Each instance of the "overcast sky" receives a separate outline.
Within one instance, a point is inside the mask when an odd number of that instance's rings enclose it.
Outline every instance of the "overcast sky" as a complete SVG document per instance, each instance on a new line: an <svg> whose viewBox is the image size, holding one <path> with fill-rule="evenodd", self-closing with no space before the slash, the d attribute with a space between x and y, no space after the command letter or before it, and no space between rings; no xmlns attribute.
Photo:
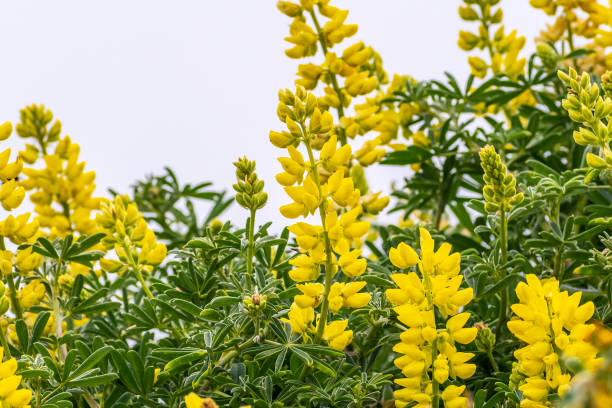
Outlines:
<svg viewBox="0 0 612 408"><path fill-rule="evenodd" d="M124 192L137 179L170 165L187 182L214 181L218 189L229 189L234 179L232 161L243 154L257 161L260 177L265 180L270 200L260 220L279 219L278 207L289 199L276 184L274 176L281 169L276 159L281 151L268 142L268 131L282 129L275 113L278 88L292 87L299 61L287 59L283 52L290 19L278 12L273 0L193 1L39 1L2 1L0 32L2 55L0 121L17 122L19 108L34 102L46 104L62 122L64 131L81 145L81 159L87 161L87 168L97 171L98 193L105 194L109 186ZM460 20L457 14L458 0L335 0L331 4L350 9L349 23L359 23L359 31L355 38L373 46L382 56L388 73L409 74L418 79L441 78L443 71L450 71L462 79L468 75L467 55L456 46L458 29L475 27ZM507 30L515 28L527 38L527 51L534 50L533 38L548 20L544 13L531 8L526 0L502 0ZM378 166L369 171L369 178L386 190L391 179L401 180L405 169ZM235 206L229 215L244 214Z"/></svg>

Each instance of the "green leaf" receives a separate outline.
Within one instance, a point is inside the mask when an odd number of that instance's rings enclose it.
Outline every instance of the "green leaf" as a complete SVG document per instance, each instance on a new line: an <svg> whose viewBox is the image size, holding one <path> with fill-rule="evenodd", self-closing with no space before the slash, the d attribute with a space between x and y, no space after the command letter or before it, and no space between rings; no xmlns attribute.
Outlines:
<svg viewBox="0 0 612 408"><path fill-rule="evenodd" d="M26 350L29 344L29 338L28 329L26 324L23 319L18 319L15 323L15 327L18 339L21 346L23 350Z"/></svg>
<svg viewBox="0 0 612 408"><path fill-rule="evenodd" d="M419 146L412 145L403 150L395 151L387 153L386 157L379 163L389 165L405 165L424 162L433 156L433 153L429 150Z"/></svg>
<svg viewBox="0 0 612 408"><path fill-rule="evenodd" d="M216 297L206 306L209 308L215 308L229 306L237 304L241 301L241 298L232 296L218 296L220 297Z"/></svg>
<svg viewBox="0 0 612 408"><path fill-rule="evenodd" d="M96 386L110 383L111 382L118 378L118 375L114 373L110 373L106 374L88 376L85 376L71 380L67 384L71 386L77 387Z"/></svg>
<svg viewBox="0 0 612 408"><path fill-rule="evenodd" d="M39 340L45 328L50 317L51 313L47 311L39 313L33 325L32 330L32 335L29 341L28 350L32 348L33 343Z"/></svg>
<svg viewBox="0 0 612 408"><path fill-rule="evenodd" d="M51 242L47 239L43 237L39 237L37 241L42 247L47 252L45 253L41 253L44 255L51 258L55 259L59 259L59 256L55 248ZM36 250L36 244L33 248L33 250Z"/></svg>
<svg viewBox="0 0 612 408"><path fill-rule="evenodd" d="M165 371L171 371L181 369L185 366L191 364L192 362L204 359L208 355L208 351L201 349L202 350L195 351L190 353L176 358L167 363L164 368Z"/></svg>
<svg viewBox="0 0 612 408"><path fill-rule="evenodd" d="M517 282L522 279L521 274L509 274L501 280L487 289L481 294L479 294L478 298L481 299L485 298L494 294L511 285L513 285Z"/></svg>
<svg viewBox="0 0 612 408"><path fill-rule="evenodd" d="M99 363L113 348L110 346L105 346L97 350L96 350L83 361L74 371L70 373L69 379L73 379L78 377L85 373Z"/></svg>

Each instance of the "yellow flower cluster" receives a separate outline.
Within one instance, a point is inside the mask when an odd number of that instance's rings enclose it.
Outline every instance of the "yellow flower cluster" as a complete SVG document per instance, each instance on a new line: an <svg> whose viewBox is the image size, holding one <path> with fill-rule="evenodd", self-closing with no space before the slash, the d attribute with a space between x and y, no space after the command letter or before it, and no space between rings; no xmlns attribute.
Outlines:
<svg viewBox="0 0 612 408"><path fill-rule="evenodd" d="M424 408L438 405L441 398L447 407L459 408L467 406L467 398L462 396L466 386L447 385L442 392L440 387L450 378L457 378L467 379L474 374L476 366L468 362L475 354L457 351L456 343L467 344L473 341L477 334L477 329L464 327L470 316L468 312L458 313L460 309L471 301L473 294L472 288L460 289L463 277L460 273L460 253L451 253L451 244L443 243L436 251L434 241L427 230L420 228L420 257L414 249L405 243L400 243L397 247L390 250L389 257L392 264L401 270L418 266L421 277L415 272L391 274L391 278L399 287L386 290L387 299L396 306L394 310L398 315L398 320L407 327L400 337L401 341L392 350L403 355L395 360L395 364L405 377L394 381L403 388L394 392L397 407L411 406ZM449 317L444 327L439 329L436 320L436 311L444 318Z"/></svg>
<svg viewBox="0 0 612 408"><path fill-rule="evenodd" d="M587 340L596 327L586 323L594 314L594 305L589 301L580 306L581 292L576 292L571 295L559 289L559 283L554 277L540 281L533 273L526 276L527 283L521 281L515 289L519 302L510 307L516 316L506 324L515 337L528 345L514 352L519 364L519 371L527 377L518 388L522 391L524 399L521 404L521 408L544 408L548 406L547 401L548 395L556 392L562 397L569 388L572 377L561 360L576 358L589 370L595 370L601 361L597 357L597 348Z"/></svg>
<svg viewBox="0 0 612 408"><path fill-rule="evenodd" d="M531 6L541 10L556 18L552 24L547 24L547 28L541 31L539 37L535 40L543 43L547 42L556 43L560 41L566 42L570 52L577 48L586 48L594 52L575 61L579 69L591 71L599 75L603 74L606 70L612 68L612 54L606 53L606 48L612 46L612 32L609 21L612 16L612 8L605 6L596 0L530 0Z"/></svg>
<svg viewBox="0 0 612 408"><path fill-rule="evenodd" d="M277 181L283 185L292 202L280 208L281 213L288 218L306 217L318 211L321 219L320 226L300 221L288 228L295 235L301 254L289 261L293 268L288 275L296 282L310 282L297 287L303 293L297 296L288 315L293 331L297 333L317 332L317 338L323 338L334 348L343 349L352 341L352 330L345 331L348 321L336 321L326 326L328 311L336 312L342 307L362 307L370 301L370 295L357 293L365 285L358 282L344 284L331 282L340 267L346 278L354 278L364 273L367 261L360 257L362 251L351 247L369 232L369 222L358 220L363 211L360 202L361 192L355 187L353 178L347 175L347 166L352 154L349 144L338 147L336 135L326 136L333 127L333 118L329 112L320 110L316 97L299 85L295 94L288 90L280 91L279 117L287 126L288 132L270 132L270 141L278 147L286 147L289 155L279 159L284 172L277 175ZM322 145L318 160L314 157L313 146L320 138L320 134L328 137L326 142ZM315 282L319 277L322 266L325 270L324 284ZM320 317L313 328L315 318L314 308L321 306ZM306 149L308 160L297 148L301 146Z"/></svg>
<svg viewBox="0 0 612 408"><path fill-rule="evenodd" d="M185 396L185 402L186 408L218 408L218 406L213 399L209 398L200 398L196 393L191 393Z"/></svg>
<svg viewBox="0 0 612 408"><path fill-rule="evenodd" d="M514 77L524 72L526 62L525 58L520 58L519 54L525 44L525 37L518 35L515 29L509 34L505 34L505 27L501 25L492 34L493 26L501 24L503 18L502 8L492 9L500 0L463 0L464 4L459 7L459 17L466 21L479 21L478 33L461 30L459 34L458 44L461 49L468 51L475 49L486 50L489 57L489 62L477 56L467 57L473 75L479 78L485 78L489 69L495 74L504 73L510 77Z"/></svg>
<svg viewBox="0 0 612 408"><path fill-rule="evenodd" d="M40 280L36 279L31 281L19 291L19 300L22 307L26 310L28 310L32 307L40 303L46 294L46 289L44 284Z"/></svg>
<svg viewBox="0 0 612 408"><path fill-rule="evenodd" d="M10 214L0 222L0 273L7 281L9 285L9 294L14 311L18 317L22 317L21 301L25 303L24 307L29 308L39 303L44 296L44 288L34 291L34 283L20 290L15 287L13 274L15 270L24 277L39 266L42 260L41 256L33 252L31 247L12 250L6 248L5 237L16 245L20 245L34 242L40 234L38 220L30 222L30 213L26 213L16 216ZM0 203L6 211L13 211L21 204L25 197L26 189L18 179L23 170L23 161L19 156L14 162L10 162L11 149L6 149L0 155ZM0 126L0 141L6 140L11 136L13 128L9 121Z"/></svg>
<svg viewBox="0 0 612 408"><path fill-rule="evenodd" d="M0 405L4 408L14 408L29 407L29 403L32 398L32 393L29 389L19 388L22 377L19 375L15 375L18 365L14 357L0 363ZM4 354L4 348L0 346L0 361L2 361Z"/></svg>
<svg viewBox="0 0 612 408"><path fill-rule="evenodd" d="M48 126L53 119L53 114L42 105L32 105L21 110L21 123L16 126L18 136L35 139L39 146L27 144L25 150L20 152L20 158L29 164L35 164L41 156L45 165L42 169L26 168L22 172L28 177L19 184L27 190L31 190L30 199L35 206L35 210L40 226L48 229L48 235L51 239L73 233L89 235L97 232L96 222L91 218L91 212L99 209L100 199L92 196L95 189L95 171L85 171L85 162L79 162L80 147L67 136L60 140L61 123L56 120L50 128ZM53 153L49 151L55 142Z"/></svg>
<svg viewBox="0 0 612 408"><path fill-rule="evenodd" d="M0 180L3 184L0 188L0 203L6 211L10 211L18 207L25 197L25 189L18 184L17 177L21 172L23 166L21 158L9 163L11 151L10 147L0 153ZM7 140L12 133L12 123L6 122L0 126L0 141Z"/></svg>
<svg viewBox="0 0 612 408"><path fill-rule="evenodd" d="M334 46L356 33L358 28L356 24L346 24L348 10L342 10L329 4L329 0L300 0L299 4L286 1L278 1L279 10L293 19L290 28L290 35L284 39L293 45L285 53L292 58L315 56L320 46L324 60L319 64L313 63L299 64L296 84L312 91L322 82L324 95L316 99L321 113L333 108L337 111L339 126L330 128L329 133L336 136L343 147L348 140L375 130L379 134L374 139L366 141L361 148L354 153L354 157L360 166L368 166L381 160L386 152L385 146L400 147L389 143L398 135L399 115L392 103L382 103L383 99L404 86L405 77L396 77L386 93L380 90L380 86L389 82L388 77L382 66L382 59L373 49L360 41L345 48L341 54L330 51ZM376 203L363 209L375 214L388 204L388 198L375 193L364 198ZM354 98L369 95L364 102L353 106L355 113L353 117L348 116L348 111ZM367 183L362 183L362 194L367 194ZM320 25L321 18L326 20L324 24Z"/></svg>
<svg viewBox="0 0 612 408"><path fill-rule="evenodd" d="M568 88L567 98L562 100L562 105L572 120L583 125L578 131L574 131L573 136L576 143L580 145L590 146L595 153L587 152L586 161L590 167L601 170L612 168L612 151L609 146L612 139L612 129L610 125L612 117L612 82L609 71L601 77L602 91L597 83L591 83L589 74L584 71L580 77L574 69L570 68L568 74L558 70L558 75L561 80Z"/></svg>
<svg viewBox="0 0 612 408"><path fill-rule="evenodd" d="M107 235L102 241L107 250L113 249L119 260L103 259L99 261L101 266L105 271L122 273L130 268L138 274L144 271L148 273L152 271L154 265L158 265L164 260L167 254L166 246L162 243L158 243L154 233L148 226L146 221L138 209L135 203L131 202L127 195L117 195L112 201L106 200L102 201L101 210L97 215L95 220L97 224Z"/></svg>

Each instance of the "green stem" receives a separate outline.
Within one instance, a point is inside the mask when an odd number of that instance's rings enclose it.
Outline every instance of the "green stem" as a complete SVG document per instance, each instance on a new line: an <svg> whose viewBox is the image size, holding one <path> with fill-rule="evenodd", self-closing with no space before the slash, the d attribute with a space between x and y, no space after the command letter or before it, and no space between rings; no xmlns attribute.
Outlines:
<svg viewBox="0 0 612 408"><path fill-rule="evenodd" d="M436 230L439 230L441 221L444 211L444 209L446 205L446 194L444 190L445 190L443 185L441 185L436 207L435 215L434 226Z"/></svg>
<svg viewBox="0 0 612 408"><path fill-rule="evenodd" d="M440 398L440 385L435 378L433 374L433 368L432 370L432 408L439 408ZM432 364L436 361L437 357L437 339L433 341L432 354Z"/></svg>
<svg viewBox="0 0 612 408"><path fill-rule="evenodd" d="M131 253L129 246L124 242L122 246L125 253L128 259L128 261L134 273L148 298L151 299L154 297L142 275L140 267L135 261Z"/></svg>
<svg viewBox="0 0 612 408"><path fill-rule="evenodd" d="M152 293L148 287L146 282L143 277L139 267L135 267L134 272L144 291L148 298L151 299L154 297Z"/></svg>
<svg viewBox="0 0 612 408"><path fill-rule="evenodd" d="M507 231L508 223L505 210L502 208L500 215L500 246L501 256L500 263L501 265L498 282L506 277L506 271L505 266L508 260L508 252ZM508 289L507 287L502 290L501 295L499 312L499 316L495 332L497 340L499 338L504 324L507 319L508 297Z"/></svg>
<svg viewBox="0 0 612 408"><path fill-rule="evenodd" d="M55 334L58 340L62 337L63 333L62 323L63 321L63 314L61 309L60 300L60 294L58 281L61 271L61 261L58 261L55 268L55 272L53 281L52 294L52 301L54 318ZM64 361L66 357L67 353L66 344L59 345L59 351L60 361Z"/></svg>
<svg viewBox="0 0 612 408"><path fill-rule="evenodd" d="M14 275L11 271L11 274L7 278L8 283L9 287L9 295L13 309L16 315L17 319L23 319L23 312L17 293L14 281Z"/></svg>
<svg viewBox="0 0 612 408"><path fill-rule="evenodd" d="M561 246L556 249L556 254L554 260L554 265L553 276L561 283L562 277L563 279L561 268L562 270L562 260L563 250L562 246Z"/></svg>
<svg viewBox="0 0 612 408"><path fill-rule="evenodd" d="M319 342L322 337L326 323L329 306L328 298L332 284L333 274L332 252L331 243L326 226L326 219L325 202L323 201L319 206L319 210L323 231L326 256L325 269L325 286L323 295L321 311L315 338L315 343ZM312 174L314 181L318 188L319 198L322 196L322 191L317 166L309 139L305 138L304 143L307 149L311 167L310 173ZM306 130L304 126L302 130Z"/></svg>
<svg viewBox="0 0 612 408"><path fill-rule="evenodd" d="M233 349L227 352L223 355L221 357L217 364L218 366L222 366L240 353L240 351L244 349L253 345L254 345L254 338L251 338L251 339L239 345L238 345Z"/></svg>
<svg viewBox="0 0 612 408"><path fill-rule="evenodd" d="M338 116L339 120L340 119L345 116L344 111L344 98L339 85L335 74L329 71L329 75L331 82L332 86L339 99L339 104L337 108ZM317 18L313 8L310 13L318 35L319 42L323 51L324 55L327 56L328 51L324 35ZM341 145L345 145L347 142L347 137L344 128L340 126L339 138Z"/></svg>
<svg viewBox="0 0 612 408"><path fill-rule="evenodd" d="M250 216L248 224L248 244L246 264L246 278L248 289L251 290L253 289L253 267L254 245L254 239L255 217L256 209L250 209Z"/></svg>
<svg viewBox="0 0 612 408"><path fill-rule="evenodd" d="M499 367L496 361L493 356L492 351L490 348L488 351L487 349L487 355L490 362L494 371L495 372L499 372Z"/></svg>

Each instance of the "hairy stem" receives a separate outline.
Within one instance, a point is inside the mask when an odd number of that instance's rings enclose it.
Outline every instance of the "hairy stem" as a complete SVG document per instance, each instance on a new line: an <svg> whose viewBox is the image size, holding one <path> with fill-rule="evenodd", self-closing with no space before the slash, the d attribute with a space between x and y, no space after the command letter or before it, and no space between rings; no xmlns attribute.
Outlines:
<svg viewBox="0 0 612 408"><path fill-rule="evenodd" d="M253 286L253 267L254 245L254 239L255 217L256 209L250 209L250 216L248 224L248 244L246 264L246 279L249 290L252 290Z"/></svg>
<svg viewBox="0 0 612 408"><path fill-rule="evenodd" d="M142 288L149 299L151 299L154 297L147 284L143 277L142 272L139 265L135 261L131 253L129 246L124 242L122 246L125 253L128 259L129 264L133 271Z"/></svg>
<svg viewBox="0 0 612 408"><path fill-rule="evenodd" d="M319 210L323 231L325 250L326 254L325 271L325 287L323 295L320 318L318 324L315 338L315 342L318 342L322 338L327 319L329 304L328 300L333 278L333 269L332 256L333 258L331 243L326 226L326 217L325 202L322 202L319 206ZM318 189L319 196L321 199L322 191L317 166L309 139L306 137L304 142L307 149L311 167L311 171L310 172Z"/></svg>
<svg viewBox="0 0 612 408"><path fill-rule="evenodd" d="M55 334L58 340L63 336L63 329L62 325L63 321L63 312L61 308L60 301L60 292L58 280L61 273L62 265L61 261L58 261L55 268L52 291L52 299L54 322ZM64 361L66 357L67 353L67 349L65 344L61 344L59 347L59 351L60 361Z"/></svg>
<svg viewBox="0 0 612 408"><path fill-rule="evenodd" d="M493 369L495 372L499 372L499 367L497 363L492 354L492 350L490 348L487 352L487 356L491 364Z"/></svg>
<svg viewBox="0 0 612 408"><path fill-rule="evenodd" d="M499 236L501 257L500 262L501 266L499 276L499 282L506 277L506 270L505 266L508 260L508 252L507 231L508 223L505 210L502 208L500 215L500 227ZM501 294L499 312L499 316L495 332L496 338L499 338L504 324L507 319L508 297L508 289L507 287L502 290Z"/></svg>

